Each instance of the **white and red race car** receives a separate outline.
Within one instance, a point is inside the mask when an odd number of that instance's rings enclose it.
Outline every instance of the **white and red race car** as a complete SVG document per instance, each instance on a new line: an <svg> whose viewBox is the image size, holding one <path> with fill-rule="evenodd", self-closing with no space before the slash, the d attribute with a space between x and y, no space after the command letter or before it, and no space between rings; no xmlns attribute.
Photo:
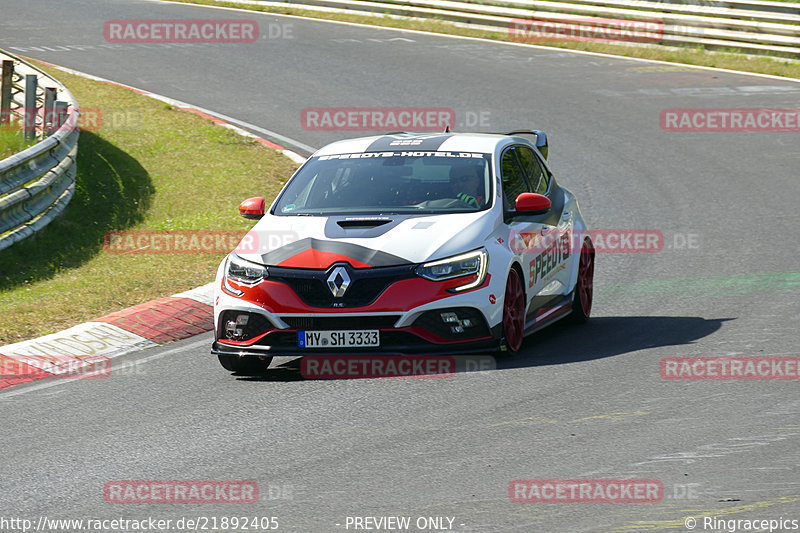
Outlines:
<svg viewBox="0 0 800 533"><path fill-rule="evenodd" d="M243 216L260 220L222 264L217 273L214 315L216 337L212 350L226 370L244 373L265 372L273 356L376 354L399 355L472 354L520 350L524 336L567 316L580 323L590 317L595 253L574 195L557 184L547 164L548 142L543 131L529 130L505 134L459 133L427 134L401 133L339 141L318 150L297 170L267 211L264 197L249 198L238 207Z"/></svg>

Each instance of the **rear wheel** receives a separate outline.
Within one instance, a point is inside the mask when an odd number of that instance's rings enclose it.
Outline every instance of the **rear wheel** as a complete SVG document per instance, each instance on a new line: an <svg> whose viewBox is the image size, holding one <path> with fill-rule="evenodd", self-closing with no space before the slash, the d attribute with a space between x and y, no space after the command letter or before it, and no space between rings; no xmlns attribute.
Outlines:
<svg viewBox="0 0 800 533"><path fill-rule="evenodd" d="M593 281L595 252L591 240L588 238L583 241L580 253L578 272L575 288L573 294L572 311L570 318L573 323L583 323L587 321L590 316L593 298Z"/></svg>
<svg viewBox="0 0 800 533"><path fill-rule="evenodd" d="M524 334L524 316L525 302L524 293L520 277L516 269L512 268L509 273L506 286L503 311L503 331L507 352L514 353L518 352L522 345Z"/></svg>
<svg viewBox="0 0 800 533"><path fill-rule="evenodd" d="M226 370L237 373L247 375L256 375L265 373L271 363L272 357L254 356L241 357L237 355L227 355L219 354L218 357L220 363Z"/></svg>

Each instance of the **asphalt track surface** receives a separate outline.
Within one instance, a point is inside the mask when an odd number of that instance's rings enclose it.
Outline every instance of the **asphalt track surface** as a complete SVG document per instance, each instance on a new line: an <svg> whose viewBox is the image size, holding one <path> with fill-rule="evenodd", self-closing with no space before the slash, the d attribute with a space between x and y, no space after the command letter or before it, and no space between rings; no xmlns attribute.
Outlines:
<svg viewBox="0 0 800 533"><path fill-rule="evenodd" d="M211 334L122 357L134 369L103 379L25 385L0 394L2 438L0 516L27 518L147 518L276 516L283 531L344 531L347 517L397 516L418 517L453 517L452 531L685 531L684 516L699 516L696 531L718 531L702 519L800 519L800 399L796 381L666 381L659 375L659 361L666 356L797 355L800 136L796 133L667 133L659 128L662 108L798 108L800 83L603 57L277 17L130 0L0 1L0 47L201 106L315 146L356 133L306 131L299 121L304 107L449 107L455 109L462 132L468 115L489 117L480 130L543 128L550 136L552 165L561 184L576 192L590 227L659 229L665 236L664 250L653 254L597 254L593 319L585 326L560 325L527 339L521 355L497 361L497 369L459 373L448 379L303 381L297 360L277 359L265 379L239 378L226 374L209 353ZM271 24L291 28L292 39L262 39L253 44L105 46L103 22L129 18L256 18L265 33ZM111 480L256 480L261 500L251 505L117 505L104 502L103 486ZM512 503L508 495L509 482L519 479L596 479L659 479L665 492L659 503ZM243 199L260 191L241 191Z"/></svg>

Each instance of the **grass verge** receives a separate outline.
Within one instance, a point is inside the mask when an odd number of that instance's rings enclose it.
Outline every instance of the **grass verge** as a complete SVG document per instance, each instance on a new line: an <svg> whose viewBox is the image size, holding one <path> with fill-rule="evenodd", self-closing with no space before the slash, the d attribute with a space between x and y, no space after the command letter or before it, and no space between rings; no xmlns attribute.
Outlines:
<svg viewBox="0 0 800 533"><path fill-rule="evenodd" d="M565 49L578 50L692 65L712 67L800 79L800 61L788 59L747 55L738 50L732 50L728 52L709 51L699 47L676 48L653 46L635 46L620 44L589 42L558 42L556 43L535 43L539 45ZM374 25L394 28L489 39L504 42L514 42L509 33L500 28L496 31L486 31L458 26L441 20L391 16L329 12L278 6L265 6L242 4L220 0L170 0L174 2L238 8L259 12L294 15L312 18Z"/></svg>
<svg viewBox="0 0 800 533"><path fill-rule="evenodd" d="M34 144L34 142L26 141L23 133L21 130L8 126L0 127L0 160L20 152Z"/></svg>
<svg viewBox="0 0 800 533"><path fill-rule="evenodd" d="M297 165L279 153L205 119L111 84L91 81L38 65L64 83L85 109L93 109L95 117L101 116L94 131L83 130L80 134L75 195L63 216L53 222L40 234L0 252L0 346L49 333L158 297L166 296L210 282L224 254L112 254L102 248L106 232L114 230L235 230L244 234L253 224L238 216L237 203L249 196L273 197Z"/></svg>

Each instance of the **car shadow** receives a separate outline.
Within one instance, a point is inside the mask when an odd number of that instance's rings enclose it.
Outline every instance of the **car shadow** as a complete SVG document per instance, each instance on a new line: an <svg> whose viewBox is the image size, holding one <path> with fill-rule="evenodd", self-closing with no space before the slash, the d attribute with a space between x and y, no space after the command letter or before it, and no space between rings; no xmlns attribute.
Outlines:
<svg viewBox="0 0 800 533"><path fill-rule="evenodd" d="M734 318L707 319L700 317L635 316L631 317L594 317L584 324L576 325L563 321L526 338L522 348L517 355L498 358L498 368L508 368L530 366L542 366L573 363L611 357L645 349L669 346L689 345L719 330L723 323Z"/></svg>
<svg viewBox="0 0 800 533"><path fill-rule="evenodd" d="M485 356L455 356L455 373L485 371L566 364L612 357L645 349L669 346L689 345L719 330L724 322L733 318L708 319L700 317L635 316L631 317L594 317L585 324L573 325L563 321L527 337L521 350L517 354L494 357L489 354ZM302 357L275 362L264 374L253 376L233 375L243 381L264 382L317 381L322 379L304 377L302 370ZM352 376L342 376L331 379L375 379L371 377Z"/></svg>
<svg viewBox="0 0 800 533"><path fill-rule="evenodd" d="M88 131L81 131L78 146L75 193L63 214L45 227L41 232L0 252L0 290L8 290L18 286L49 279L57 272L81 266L102 251L105 235L108 231L125 229L143 221L155 191L149 173L135 158L100 136Z"/></svg>

